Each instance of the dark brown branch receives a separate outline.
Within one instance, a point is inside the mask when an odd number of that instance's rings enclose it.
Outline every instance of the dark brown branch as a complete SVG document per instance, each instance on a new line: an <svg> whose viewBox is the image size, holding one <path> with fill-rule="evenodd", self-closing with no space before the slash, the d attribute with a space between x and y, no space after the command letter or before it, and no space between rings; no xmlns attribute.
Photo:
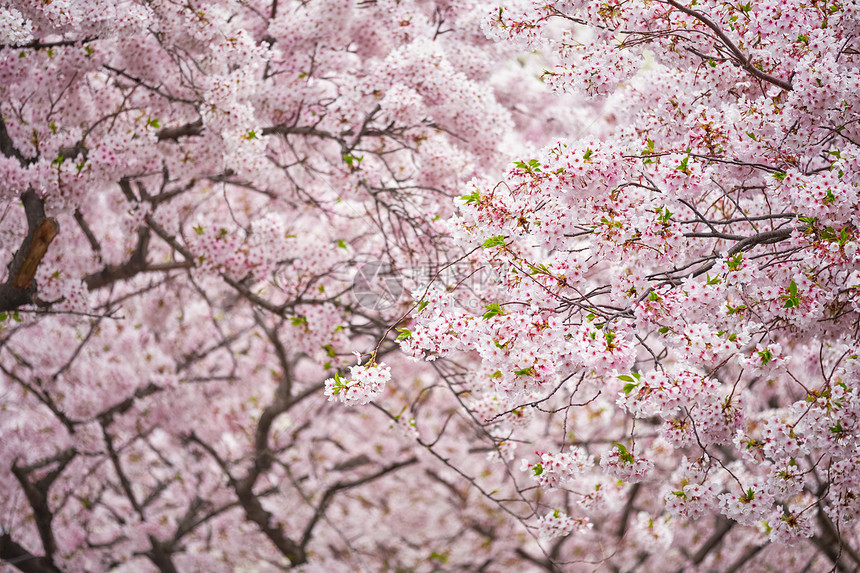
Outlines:
<svg viewBox="0 0 860 573"><path fill-rule="evenodd" d="M14 566L20 571L24 573L62 573L52 561L44 557L34 555L22 546L13 540L9 534L4 532L0 536L0 561L4 561Z"/></svg>
<svg viewBox="0 0 860 573"><path fill-rule="evenodd" d="M118 265L108 265L100 271L86 276L84 280L90 291L95 290L109 285L121 280L125 280L147 270L147 264L146 260L148 252L148 247L151 233L148 227L141 226L138 230L138 240L137 245L129 260L122 264Z"/></svg>
<svg viewBox="0 0 860 573"><path fill-rule="evenodd" d="M632 485L629 491L627 501L620 519L617 532L617 536L620 540L625 535L630 515L633 509L635 499L639 493L641 486L640 482Z"/></svg>
<svg viewBox="0 0 860 573"><path fill-rule="evenodd" d="M0 115L0 153L7 157L16 158L23 167L25 167L35 162L37 158L26 158L14 145L14 143L9 135L3 118Z"/></svg>
<svg viewBox="0 0 860 573"><path fill-rule="evenodd" d="M188 436L188 440L199 445L212 457L225 473L231 486L234 490L248 520L254 522L284 556L294 565L302 564L307 562L307 556L303 549L294 541L285 535L280 523L272 524L272 513L264 509L258 497L253 490L257 475L253 468L245 478L237 480L232 476L226 463L211 446L200 439L193 433Z"/></svg>
<svg viewBox="0 0 860 573"><path fill-rule="evenodd" d="M738 47L726 35L718 25L707 16L701 13L686 7L674 0L663 0L678 10L698 20L713 31L734 56L741 67L759 79L788 91L792 91L793 87L790 83L770 75L760 70L754 66L748 57L744 55Z"/></svg>
<svg viewBox="0 0 860 573"><path fill-rule="evenodd" d="M745 238L737 242L727 253L728 258L748 249L760 244L773 244L788 239L791 235L793 229L789 227L763 232ZM696 277L708 271L714 266L715 262L711 261L693 272L691 276Z"/></svg>
<svg viewBox="0 0 860 573"><path fill-rule="evenodd" d="M521 548L517 547L514 551L517 555L523 559L544 569L550 573L563 573L559 567L549 559L542 560L530 554Z"/></svg>
<svg viewBox="0 0 860 573"><path fill-rule="evenodd" d="M153 218L151 214L147 214L144 219L148 226L161 238L166 242L175 250L182 254L188 263L192 264L195 258L189 249L177 241L176 237L171 235Z"/></svg>
<svg viewBox="0 0 860 573"><path fill-rule="evenodd" d="M102 423L102 432L107 448L109 456L123 491L134 509L143 520L145 520L142 508L136 498L132 490L131 483L122 468L119 456L113 443L113 438L107 430L106 424Z"/></svg>
<svg viewBox="0 0 860 573"><path fill-rule="evenodd" d="M203 130L203 121L198 119L199 120L175 127L162 129L156 133L158 141L167 141L172 140L174 141L182 137L200 136Z"/></svg>
<svg viewBox="0 0 860 573"><path fill-rule="evenodd" d="M37 286L33 279L40 264L45 255L50 244L59 232L59 226L56 220L45 216L44 201L32 190L28 190L21 196L28 224L28 232L19 249L8 266L9 274L6 283L0 285L0 311L9 311L34 302Z"/></svg>
<svg viewBox="0 0 860 573"><path fill-rule="evenodd" d="M386 466L374 473L352 481L335 483L324 492L312 518L306 527L301 540L301 547L303 551L309 542L314 528L324 514L327 507L334 495L341 491L357 487L376 480L388 474L407 466L415 464L419 460L415 457Z"/></svg>
<svg viewBox="0 0 860 573"><path fill-rule="evenodd" d="M812 537L811 541L834 565L834 569L842 572L857 571L860 564L860 555L844 541L834 523L827 515L820 505L816 515L819 526L819 534ZM850 563L853 559L854 564Z"/></svg>
<svg viewBox="0 0 860 573"><path fill-rule="evenodd" d="M83 45L97 40L98 38L94 36L88 36L82 39L72 39L49 42L45 42L41 40L35 40L26 44L16 45L0 45L0 50L5 49L36 49L36 50L79 45Z"/></svg>
<svg viewBox="0 0 860 573"><path fill-rule="evenodd" d="M742 570L743 566L757 555L766 546L762 545L758 545L753 547L740 557L726 569L725 573L735 573Z"/></svg>
<svg viewBox="0 0 860 573"><path fill-rule="evenodd" d="M74 218L87 239L94 253L101 253L101 246L79 209L75 209Z"/></svg>
<svg viewBox="0 0 860 573"><path fill-rule="evenodd" d="M179 573L172 560L170 551L166 543L161 542L150 535L149 538L151 545L151 549L145 554L159 570L162 573Z"/></svg>
<svg viewBox="0 0 860 573"><path fill-rule="evenodd" d="M698 566L715 547L720 544L728 532L732 529L736 522L726 519L719 515L716 519L717 523L712 534L699 549L690 559L690 562Z"/></svg>
<svg viewBox="0 0 860 573"><path fill-rule="evenodd" d="M59 453L52 457L29 466L18 466L17 463L13 464L11 470L21 486L33 512L33 516L43 547L46 562L53 567L53 556L57 550L57 546L52 527L53 515L49 505L48 493L51 486L77 454L75 450L70 448ZM30 474L34 471L55 463L57 467L37 481L30 481Z"/></svg>
<svg viewBox="0 0 860 573"><path fill-rule="evenodd" d="M291 126L284 124L281 124L269 127L262 128L262 135L270 135L274 134L287 135L298 135L315 136L320 138L337 140L342 142L342 139L329 132L317 129L311 126Z"/></svg>

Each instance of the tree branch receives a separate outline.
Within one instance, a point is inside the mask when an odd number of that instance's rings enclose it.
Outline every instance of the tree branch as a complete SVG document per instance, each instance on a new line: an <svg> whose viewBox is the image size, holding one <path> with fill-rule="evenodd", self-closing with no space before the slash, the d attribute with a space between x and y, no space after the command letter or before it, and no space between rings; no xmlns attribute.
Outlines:
<svg viewBox="0 0 860 573"><path fill-rule="evenodd" d="M788 91L792 91L793 87L790 83L775 77L764 72L755 67L751 62L722 30L720 27L707 16L701 13L686 7L674 0L663 0L678 10L698 20L712 30L732 53L741 67L759 79L767 82Z"/></svg>
<svg viewBox="0 0 860 573"><path fill-rule="evenodd" d="M28 232L19 249L8 266L9 274L6 282L0 286L0 311L9 311L34 302L37 288L34 278L39 265L47 252L49 246L59 232L59 225L56 220L45 216L44 201L31 189L21 195L28 224Z"/></svg>
<svg viewBox="0 0 860 573"><path fill-rule="evenodd" d="M22 546L13 540L9 534L4 532L0 536L0 560L4 561L12 565L24 573L61 573L61 570L57 568L51 560L44 557L33 555Z"/></svg>
<svg viewBox="0 0 860 573"><path fill-rule="evenodd" d="M28 466L18 466L16 462L10 470L21 486L33 512L33 518L40 536L45 554L45 563L53 567L53 556L57 549L56 542L52 528L53 514L49 507L48 492L53 483L77 454L76 450L69 448L47 459ZM29 479L30 473L53 463L57 464L56 468L40 479L34 482Z"/></svg>

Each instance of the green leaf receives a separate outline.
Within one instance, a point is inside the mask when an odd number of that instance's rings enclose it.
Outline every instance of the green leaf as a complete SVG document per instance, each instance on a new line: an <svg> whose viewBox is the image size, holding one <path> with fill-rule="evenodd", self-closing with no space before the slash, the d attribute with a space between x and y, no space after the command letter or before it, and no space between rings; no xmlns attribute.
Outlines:
<svg viewBox="0 0 860 573"><path fill-rule="evenodd" d="M492 303L484 306L487 310L483 316L483 320L488 320L503 312L499 303Z"/></svg>
<svg viewBox="0 0 860 573"><path fill-rule="evenodd" d="M658 333L663 334L665 334L670 331L669 327L668 327L665 326L658 329Z"/></svg>
<svg viewBox="0 0 860 573"><path fill-rule="evenodd" d="M628 382L634 383L634 379L631 376L627 375L619 375L618 378L619 379L623 381Z"/></svg>
<svg viewBox="0 0 860 573"><path fill-rule="evenodd" d="M638 387L641 383L636 383L632 382L627 384L623 387L623 391L625 395L629 395L634 389Z"/></svg>
<svg viewBox="0 0 860 573"><path fill-rule="evenodd" d="M736 307L732 307L727 301L726 305L727 309L727 313L728 315L732 315L736 313L740 313L747 309L746 305L742 304Z"/></svg>
<svg viewBox="0 0 860 573"><path fill-rule="evenodd" d="M348 249L347 244L343 239L339 239L336 244L339 248Z"/></svg>
<svg viewBox="0 0 860 573"><path fill-rule="evenodd" d="M423 310L428 306L429 302L430 301L425 300L421 300L423 301L420 301L417 307L417 312L421 312Z"/></svg>
<svg viewBox="0 0 860 573"><path fill-rule="evenodd" d="M193 228L197 235L202 235L204 232L204 228L200 225L199 224L195 226Z"/></svg>
<svg viewBox="0 0 860 573"><path fill-rule="evenodd" d="M439 561L440 563L447 564L449 559L447 552L443 553L438 552L434 551L430 555L430 559L433 560Z"/></svg>
<svg viewBox="0 0 860 573"><path fill-rule="evenodd" d="M588 148L587 148L584 153L583 158L585 161L589 161L593 155L592 149Z"/></svg>
<svg viewBox="0 0 860 573"><path fill-rule="evenodd" d="M483 243L483 247L485 248L500 247L505 245L506 237L501 235L489 238Z"/></svg>
<svg viewBox="0 0 860 573"><path fill-rule="evenodd" d="M532 471L533 471L535 476L541 475L543 472L544 468L543 468L541 463L537 463L533 466Z"/></svg>
<svg viewBox="0 0 860 573"><path fill-rule="evenodd" d="M478 191L473 192L473 193L461 196L460 199L464 201L468 204L475 203L480 203L480 195Z"/></svg>
<svg viewBox="0 0 860 573"><path fill-rule="evenodd" d="M530 270L532 275L541 274L550 274L549 270L544 264L540 264L536 266L530 263L526 263Z"/></svg>
<svg viewBox="0 0 860 573"><path fill-rule="evenodd" d="M541 172L540 166L540 162L536 159L531 159L527 161L529 162L517 161L514 162L514 166L518 169L524 170L528 173L532 174Z"/></svg>
<svg viewBox="0 0 860 573"><path fill-rule="evenodd" d="M344 161L351 170L360 168L360 164L363 160L364 156L356 156L349 154L343 156Z"/></svg>
<svg viewBox="0 0 860 573"><path fill-rule="evenodd" d="M800 306L800 300L798 294L798 289L796 283L792 279L788 289L790 294L786 295L780 295L785 300L783 308L791 308Z"/></svg>
<svg viewBox="0 0 860 573"><path fill-rule="evenodd" d="M399 334L395 339L400 340L408 338L412 335L411 331L405 328L398 330Z"/></svg>
<svg viewBox="0 0 860 573"><path fill-rule="evenodd" d="M743 261L743 257L742 253L738 253L730 258L727 262L728 269L731 271L734 271L739 269Z"/></svg>
<svg viewBox="0 0 860 573"><path fill-rule="evenodd" d="M619 450L620 454L620 458L627 463L633 463L634 459L632 454L630 454L626 447L622 444L618 442L612 442L612 445Z"/></svg>

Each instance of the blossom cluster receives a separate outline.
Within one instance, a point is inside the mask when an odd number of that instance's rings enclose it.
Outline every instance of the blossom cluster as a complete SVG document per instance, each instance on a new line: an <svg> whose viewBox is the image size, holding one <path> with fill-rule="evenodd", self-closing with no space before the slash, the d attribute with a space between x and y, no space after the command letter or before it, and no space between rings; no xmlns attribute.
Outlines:
<svg viewBox="0 0 860 573"><path fill-rule="evenodd" d="M334 377L325 380L325 393L329 401L339 401L348 406L367 404L381 395L385 388L386 383L391 379L390 366L374 363L369 365L358 365L350 367L350 379L345 378L336 373Z"/></svg>
<svg viewBox="0 0 860 573"><path fill-rule="evenodd" d="M551 490L559 487L586 473L593 465L593 460L582 448L571 446L567 451L556 454L536 452L541 461L533 462L523 459L521 463L521 471L528 472L535 481L542 487Z"/></svg>

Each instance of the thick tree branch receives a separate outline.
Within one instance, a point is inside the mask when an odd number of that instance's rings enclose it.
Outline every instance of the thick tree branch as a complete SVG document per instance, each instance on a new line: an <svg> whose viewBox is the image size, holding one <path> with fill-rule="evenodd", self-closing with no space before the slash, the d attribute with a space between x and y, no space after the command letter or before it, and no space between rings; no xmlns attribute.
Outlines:
<svg viewBox="0 0 860 573"><path fill-rule="evenodd" d="M33 517L43 545L46 563L53 565L53 556L58 548L52 527L53 515L49 505L48 493L51 486L77 454L75 450L70 448L62 451L54 456L27 466L20 466L13 464L11 471L21 486L33 512ZM36 481L29 480L31 473L54 463L58 466Z"/></svg>
<svg viewBox="0 0 860 573"><path fill-rule="evenodd" d="M138 240L137 245L129 260L122 264L118 265L107 265L101 271L86 276L84 280L90 291L95 290L109 285L120 280L128 279L148 269L146 260L148 252L148 247L151 234L149 227L142 226L138 228Z"/></svg>
<svg viewBox="0 0 860 573"><path fill-rule="evenodd" d="M2 116L0 116L0 151L4 156L17 159L21 165L25 167L35 162L35 158L26 158L15 146L9 134L4 120Z"/></svg>
<svg viewBox="0 0 860 573"><path fill-rule="evenodd" d="M73 39L61 40L50 42L46 42L42 40L34 40L28 43L19 45L0 45L0 50L5 49L33 49L37 50L46 49L57 47L62 47L79 45L83 45L94 41L98 39L96 36L88 36L81 39Z"/></svg>
<svg viewBox="0 0 860 573"><path fill-rule="evenodd" d="M327 489L323 494L321 499L316 508L313 516L305 528L300 545L303 551L305 549L311 538L314 528L324 514L328 506L335 494L339 492L366 484L376 480L388 474L407 466L415 464L419 460L415 457L386 466L374 473L352 481L338 482Z"/></svg>
<svg viewBox="0 0 860 573"><path fill-rule="evenodd" d="M201 446L216 462L224 471L230 485L236 493L239 503L245 511L246 518L255 523L284 556L294 565L302 564L307 562L307 555L297 543L284 534L281 523L272 523L272 513L264 509L258 497L253 491L254 484L258 475L253 468L245 478L237 480L232 476L226 463L209 444L205 443L192 433L187 439Z"/></svg>
<svg viewBox="0 0 860 573"><path fill-rule="evenodd" d="M788 239L791 235L793 228L787 227L759 233L755 235L749 236L739 241L728 250L727 256L730 257L747 250L757 245L764 244L773 244ZM707 272L714 266L715 262L711 261L695 270L690 276L696 277Z"/></svg>
<svg viewBox="0 0 860 573"><path fill-rule="evenodd" d="M34 278L39 265L47 252L49 246L59 232L59 226L56 220L45 216L44 201L31 189L21 195L28 224L28 232L19 249L8 266L9 274L6 282L0 286L0 311L9 311L34 302L37 288Z"/></svg>
<svg viewBox="0 0 860 573"><path fill-rule="evenodd" d="M164 128L158 131L156 135L158 141L174 141L182 137L198 136L202 134L203 128L203 121L198 119L198 120L180 126L168 128Z"/></svg>
<svg viewBox="0 0 860 573"><path fill-rule="evenodd" d="M50 559L31 554L28 550L13 540L9 534L4 532L0 536L0 561L4 561L12 565L20 571L24 573L62 573Z"/></svg>

